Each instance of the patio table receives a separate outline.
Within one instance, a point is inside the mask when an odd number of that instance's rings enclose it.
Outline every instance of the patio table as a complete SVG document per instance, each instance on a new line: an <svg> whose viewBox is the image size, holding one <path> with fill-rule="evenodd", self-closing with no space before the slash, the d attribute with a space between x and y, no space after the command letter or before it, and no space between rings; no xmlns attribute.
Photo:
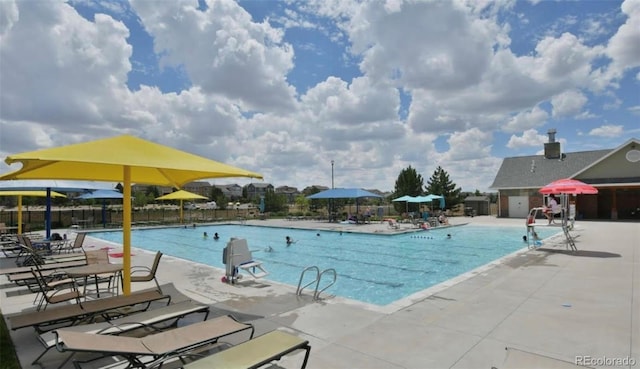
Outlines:
<svg viewBox="0 0 640 369"><path fill-rule="evenodd" d="M74 278L83 278L84 282L85 292L86 288L88 277L93 276L95 277L96 292L98 299L100 296L100 291L98 286L99 282L98 275L103 274L113 274L117 278L118 274L122 272L123 268L122 264L91 264L87 265L77 267L67 268L66 267L65 271L68 276ZM117 279L116 282L116 291L118 290L117 285Z"/></svg>

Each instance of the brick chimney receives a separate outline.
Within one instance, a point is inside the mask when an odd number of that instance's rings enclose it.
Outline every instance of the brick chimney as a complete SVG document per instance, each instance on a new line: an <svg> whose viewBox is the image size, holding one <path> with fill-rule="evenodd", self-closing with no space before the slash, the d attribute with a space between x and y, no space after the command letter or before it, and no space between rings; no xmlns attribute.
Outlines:
<svg viewBox="0 0 640 369"><path fill-rule="evenodd" d="M548 129L547 135L548 133L549 141L544 144L544 155L546 159L561 159L561 152L560 143L555 141L556 129Z"/></svg>

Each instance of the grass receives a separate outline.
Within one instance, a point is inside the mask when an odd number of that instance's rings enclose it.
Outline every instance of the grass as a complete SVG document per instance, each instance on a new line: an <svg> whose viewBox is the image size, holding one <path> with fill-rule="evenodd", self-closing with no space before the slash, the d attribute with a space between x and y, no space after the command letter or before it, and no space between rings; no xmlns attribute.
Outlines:
<svg viewBox="0 0 640 369"><path fill-rule="evenodd" d="M0 312L0 358L3 358L0 362L0 368L5 369L21 369L20 363L17 357L13 343L3 315Z"/></svg>

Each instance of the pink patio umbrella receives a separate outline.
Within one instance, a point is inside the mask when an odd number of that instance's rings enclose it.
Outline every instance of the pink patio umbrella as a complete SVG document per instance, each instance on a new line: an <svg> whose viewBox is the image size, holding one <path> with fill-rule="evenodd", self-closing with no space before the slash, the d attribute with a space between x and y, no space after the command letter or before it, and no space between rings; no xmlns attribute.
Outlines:
<svg viewBox="0 0 640 369"><path fill-rule="evenodd" d="M550 183L541 188L539 192L546 195L553 194L570 194L574 195L583 194L598 194L598 189L592 186L578 180L572 179L561 179Z"/></svg>

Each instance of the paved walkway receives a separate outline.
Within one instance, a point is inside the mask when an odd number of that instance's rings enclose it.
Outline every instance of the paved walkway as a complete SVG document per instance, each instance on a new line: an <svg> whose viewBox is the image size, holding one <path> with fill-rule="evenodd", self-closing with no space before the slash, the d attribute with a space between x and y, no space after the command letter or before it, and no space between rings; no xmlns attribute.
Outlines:
<svg viewBox="0 0 640 369"><path fill-rule="evenodd" d="M258 335L277 328L288 330L310 341L312 348L308 368L479 368L500 367L505 357L505 347L509 346L573 362L581 356L594 367L640 367L640 227L637 223L579 222L574 232L578 253L567 252L561 236L546 242L543 249L521 251L390 306L379 307L337 298L327 298L315 303L308 296L296 297L294 288L270 282L248 282L233 286L220 283L224 271L170 257L163 257L159 272L161 283L173 283L182 294L208 304L221 311L237 311L256 325ZM255 224L314 229L340 229L344 231L393 232L386 224L340 225L312 221L254 220ZM11 333L24 369L42 350L32 330L24 329ZM31 305L33 297L29 295L16 295L15 288L4 282L0 291L2 312L7 315ZM453 225L467 222L524 228L523 219L469 218L451 218ZM135 265L150 265L154 254L136 249L131 262ZM292 355L271 368L298 368L301 362L301 355ZM47 355L45 363L55 368L56 352ZM100 241L90 240L84 243L101 248ZM410 231L410 225L404 225L402 231Z"/></svg>

